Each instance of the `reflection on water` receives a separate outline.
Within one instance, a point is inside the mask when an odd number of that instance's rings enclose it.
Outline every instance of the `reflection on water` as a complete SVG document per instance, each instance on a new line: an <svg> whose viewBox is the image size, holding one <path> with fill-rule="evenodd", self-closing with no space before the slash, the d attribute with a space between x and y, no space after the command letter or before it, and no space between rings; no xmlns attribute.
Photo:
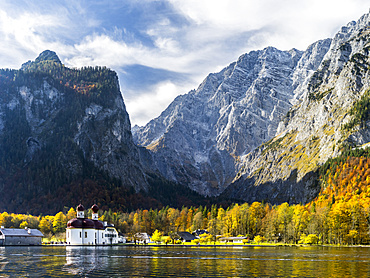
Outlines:
<svg viewBox="0 0 370 278"><path fill-rule="evenodd" d="M294 247L246 247L242 248L202 247L151 247L147 246L81 247L73 246L61 247L20 247L0 247L0 277L368 277L370 270L370 248Z"/></svg>
<svg viewBox="0 0 370 278"><path fill-rule="evenodd" d="M101 269L102 270L107 268L109 257L108 253L106 252L109 247L86 247L70 246L66 246L65 254L66 256L66 262L62 270L70 274L76 275L76 276L80 275L81 276L96 272Z"/></svg>

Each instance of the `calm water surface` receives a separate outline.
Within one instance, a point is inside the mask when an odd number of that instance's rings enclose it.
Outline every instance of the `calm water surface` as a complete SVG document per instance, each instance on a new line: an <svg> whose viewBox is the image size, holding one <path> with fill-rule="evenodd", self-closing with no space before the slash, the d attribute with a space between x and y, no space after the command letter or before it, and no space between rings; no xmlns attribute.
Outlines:
<svg viewBox="0 0 370 278"><path fill-rule="evenodd" d="M126 246L104 247L52 247L0 247L0 277L370 277L370 248L291 247L170 247Z"/></svg>

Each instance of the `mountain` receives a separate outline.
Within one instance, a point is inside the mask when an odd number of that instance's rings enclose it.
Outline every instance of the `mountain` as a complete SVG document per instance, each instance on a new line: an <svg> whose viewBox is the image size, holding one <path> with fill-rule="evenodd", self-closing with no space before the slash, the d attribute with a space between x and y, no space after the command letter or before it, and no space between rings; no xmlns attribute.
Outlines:
<svg viewBox="0 0 370 278"><path fill-rule="evenodd" d="M188 186L199 193L212 196L221 194L227 198L235 198L249 202L265 200L274 203L288 202L293 203L306 202L312 199L320 190L317 179L318 168L329 158L338 155L346 144L350 143L356 145L368 142L369 137L367 128L358 129L355 124L351 130L344 128L345 124L351 121L355 112L351 110L362 97L367 95L368 83L369 13L356 22L352 22L342 28L333 39L321 40L312 44L303 52L297 50L283 51L270 47L242 55L239 59L218 73L210 74L197 89L176 98L161 115L143 127L136 127L133 131L134 141L151 151L158 169L166 178Z"/></svg>
<svg viewBox="0 0 370 278"><path fill-rule="evenodd" d="M370 14L365 14L360 19L345 26L332 38L315 42L304 51L282 51L272 47L247 53L217 73L209 74L198 88L176 98L161 115L144 126L132 128L120 90L116 73L104 67L85 67L81 69L71 69L63 65L54 51L44 51L33 61L28 61L18 70L0 69L0 209L14 212L55 213L65 206L70 207L79 202L96 203L103 209L128 210L154 207L210 204L210 199L203 196L219 196L213 201L264 201L276 204L284 202L295 203L308 203L320 192L333 192L322 188L338 178L334 172L342 173L339 168L331 167L332 159L343 153L352 154L354 147L367 147L370 140L370 57ZM342 167L350 163L354 173L357 162L362 172L367 173L363 158L359 157L339 160ZM327 180L319 179L320 172ZM361 185L357 191L363 193Z"/></svg>
<svg viewBox="0 0 370 278"><path fill-rule="evenodd" d="M330 45L330 39L314 43L304 52L293 49L289 51L283 51L270 47L242 55L239 59L218 73L210 74L197 89L176 98L160 116L141 128L136 127L133 132L134 141L152 151L158 168L165 177L180 183L189 185L193 189L204 195L219 195L232 182L240 167L240 160L242 156L249 153L274 136L281 118L285 116L291 106L300 99L302 92L301 88L320 64Z"/></svg>
<svg viewBox="0 0 370 278"><path fill-rule="evenodd" d="M93 203L98 202L105 208L132 209L143 206L154 207L170 204L187 203L187 194L196 200L197 196L193 196L189 189L181 192L181 188L164 180L158 173L144 166L143 160L150 164L150 157L145 149L137 147L133 142L130 121L122 98L116 73L104 67L87 67L80 69L71 69L64 66L55 52L46 50L34 60L23 64L21 70L0 70L0 209L16 212L53 213L60 210L65 206L71 207L82 201ZM170 197L165 198L163 193L167 188L174 191Z"/></svg>
<svg viewBox="0 0 370 278"><path fill-rule="evenodd" d="M276 203L287 201L291 203L306 202L312 199L320 189L317 182L319 169L328 159L339 155L342 151L361 146L370 141L369 124L369 92L370 81L369 77L370 61L369 57L370 43L370 15L366 14L356 22L351 22L340 30L332 40L329 48L318 68L310 77L302 95L302 101L291 109L279 124L276 137L261 146L241 159L241 169L233 183L228 189L227 196L233 196L248 201L258 199Z"/></svg>

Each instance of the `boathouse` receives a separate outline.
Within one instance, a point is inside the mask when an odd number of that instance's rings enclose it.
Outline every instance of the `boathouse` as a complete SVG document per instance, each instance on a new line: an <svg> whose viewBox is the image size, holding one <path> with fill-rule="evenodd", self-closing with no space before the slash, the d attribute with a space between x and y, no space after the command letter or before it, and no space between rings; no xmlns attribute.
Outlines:
<svg viewBox="0 0 370 278"><path fill-rule="evenodd" d="M0 230L0 246L19 245L41 245L42 243L42 239L43 235L39 230L35 229L28 229L30 228L21 229L7 228L1 227Z"/></svg>

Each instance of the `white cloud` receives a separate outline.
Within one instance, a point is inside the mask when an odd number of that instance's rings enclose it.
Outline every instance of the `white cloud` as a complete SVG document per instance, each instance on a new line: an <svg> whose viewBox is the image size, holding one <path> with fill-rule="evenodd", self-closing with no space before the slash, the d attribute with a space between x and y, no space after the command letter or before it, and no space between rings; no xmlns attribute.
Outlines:
<svg viewBox="0 0 370 278"><path fill-rule="evenodd" d="M41 45L51 45L51 43L46 41L39 30L45 28L45 27L52 28L59 26L55 21L53 17L47 15L33 14L27 13L21 14L17 17L12 17L6 12L0 9L0 34L2 38L0 45L1 52L6 54L9 58L9 62L15 60L17 64L24 62L24 58L27 54L39 51ZM5 62L5 66L12 67L12 64L8 65Z"/></svg>
<svg viewBox="0 0 370 278"><path fill-rule="evenodd" d="M281 1L264 0L260 1L217 1L211 0L203 1L189 0L185 1L175 0L168 0L174 7L193 23L188 26L178 29L170 28L166 25L157 25L153 27L148 32L157 43L156 51L150 50L152 56L143 63L153 67L160 61L158 67L192 74L193 83L173 91L173 95L185 93L196 87L209 72L213 72L222 68L242 54L253 49L260 49L270 45L286 50L294 47L303 50L310 44L317 40L333 36L341 26L352 20L356 20L367 11L363 9L365 1L324 1L320 0L300 1L293 0ZM142 124L160 114L169 103L156 92L152 94L148 93L133 100L125 100L133 123ZM227 52L225 44L240 44L235 46L232 52ZM247 36L236 43L234 39L243 35ZM172 43L173 47L166 47L166 42ZM153 107L149 111L146 107ZM243 34L254 30L249 34ZM170 40L166 37L170 35Z"/></svg>
<svg viewBox="0 0 370 278"><path fill-rule="evenodd" d="M259 30L259 45L255 47L263 47L270 45L284 49L289 49L295 47L303 50L311 43L319 39L330 37L338 30L339 26L344 25L351 20L355 20L364 13L367 12L368 1L362 0L304 0L300 1L292 0L274 1L276 0L238 0L224 1L204 0L200 1L194 0L168 0L173 6L176 9L194 23L194 29L189 31L192 38L196 38L202 40L221 40L251 30Z"/></svg>
<svg viewBox="0 0 370 278"><path fill-rule="evenodd" d="M357 20L363 13L367 12L368 0L258 0L232 0L228 1L214 0L159 0L170 4L173 10L164 11L148 17L150 19L137 18L135 22L141 22L140 29L136 31L116 22L109 22L110 18L99 18L100 13L96 10L92 11L87 2L73 1L59 1L57 5L46 1L20 8L10 0L0 7L0 53L1 67L19 67L22 63L34 58L42 51L46 49L54 50L68 66L77 67L89 65L103 65L119 70L128 65L139 65L184 74L184 84L178 84L175 80L160 81L156 80L150 88L144 88L127 96L137 95L137 99L125 99L126 105L133 123L142 123L149 120L167 106L176 95L185 93L199 85L209 72L214 72L234 61L242 54L254 49L261 49L270 45L285 50L294 47L303 50L310 44L319 39L330 37L350 20ZM108 9L105 14L109 17L109 12L117 7L118 2L99 2L98 7ZM140 1L132 0L129 4L137 9L145 5L145 9L157 1ZM113 24L109 30L102 26L103 22ZM187 20L173 20L174 16ZM167 92L163 96L160 92ZM144 41L143 37L151 42Z"/></svg>
<svg viewBox="0 0 370 278"><path fill-rule="evenodd" d="M180 85L177 85L169 81L165 81L167 82L162 82L153 87L149 92L136 92L136 94L131 93L132 97L130 98L126 98L125 101L128 113L129 113L132 124L137 124L140 126L145 125L149 120L159 116L162 111L169 105L179 93L184 91L184 87Z"/></svg>
<svg viewBox="0 0 370 278"><path fill-rule="evenodd" d="M54 4L52 9L47 9L47 13L41 9L37 10L38 6L31 6L27 8L26 4L18 6L9 4L0 6L0 39L0 51L1 67L18 68L23 63L30 59L34 59L41 52L46 49L55 50L60 56L69 55L75 53L73 46L65 42L76 37L76 33L79 32L78 24L93 26L97 24L94 20L88 19L75 22L76 18L74 18L66 7ZM82 14L82 9L77 10Z"/></svg>
<svg viewBox="0 0 370 278"><path fill-rule="evenodd" d="M205 73L215 68L215 63L218 65L217 59L210 59L211 56L219 56L219 53L212 48L220 46L208 45L192 51L188 51L176 40L171 38L159 37L154 37L154 48L145 46L139 42L128 44L122 40L115 40L110 36L103 34L94 34L84 38L82 42L76 43L73 47L71 58L65 58L66 64L74 67L102 65L117 69L125 66L138 64L143 66L192 75L199 75L199 70L201 70L203 79ZM204 64L200 67L196 68L200 61Z"/></svg>

